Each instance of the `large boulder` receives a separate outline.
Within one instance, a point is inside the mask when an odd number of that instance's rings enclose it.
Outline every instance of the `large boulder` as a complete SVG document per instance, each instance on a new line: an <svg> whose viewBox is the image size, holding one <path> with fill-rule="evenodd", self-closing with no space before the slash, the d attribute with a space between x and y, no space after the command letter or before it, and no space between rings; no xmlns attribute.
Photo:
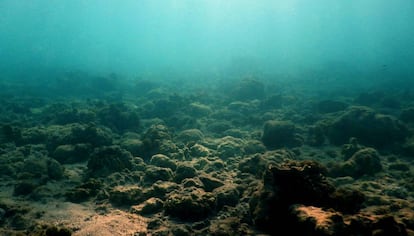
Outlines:
<svg viewBox="0 0 414 236"><path fill-rule="evenodd" d="M87 160L88 159L90 154L93 150L92 146L89 144L80 143L82 144L68 144L60 145L56 148L52 154L52 155L55 159L61 163L66 164L70 164Z"/></svg>
<svg viewBox="0 0 414 236"><path fill-rule="evenodd" d="M140 187L136 186L115 186L114 188L109 191L109 200L113 205L120 206L128 206L141 203L141 202L145 200L144 196L143 191Z"/></svg>
<svg viewBox="0 0 414 236"><path fill-rule="evenodd" d="M234 98L238 100L248 100L259 99L264 98L265 94L265 87L263 83L256 79L252 78L246 78L237 83L231 92Z"/></svg>
<svg viewBox="0 0 414 236"><path fill-rule="evenodd" d="M157 154L152 156L149 162L152 165L165 168L170 168L173 172L177 167L177 165L175 161L170 159L168 156L161 154Z"/></svg>
<svg viewBox="0 0 414 236"><path fill-rule="evenodd" d="M88 174L93 177L102 177L107 176L112 173L122 171L127 169L132 170L134 165L133 164L133 157L130 152L120 148L119 146L113 145L111 146L105 146L97 149L92 153L89 161L87 165L88 169Z"/></svg>
<svg viewBox="0 0 414 236"><path fill-rule="evenodd" d="M360 142L362 144L379 148L392 145L399 142L403 142L408 135L407 127L398 119L392 116L378 113L367 107L356 106L348 108L348 110L331 122L328 126L327 135L331 143L338 145L346 143L351 137L356 137Z"/></svg>
<svg viewBox="0 0 414 236"><path fill-rule="evenodd" d="M277 231L286 232L299 227L300 225L296 218L292 215L291 208L296 204L302 204L306 206L310 206L328 208L332 208L337 211L345 213L355 213L360 209L364 200L364 195L358 191L345 189L336 189L325 177L327 170L319 163L315 161L288 161L278 164L270 164L263 176L263 181L251 199L249 204L255 226L260 229L266 232L275 232Z"/></svg>
<svg viewBox="0 0 414 236"><path fill-rule="evenodd" d="M205 192L203 189L192 187L186 188L180 191L174 191L169 194L164 204L165 213L170 216L175 217L181 220L190 221L196 221L201 220L207 217L215 211L216 207L216 199L212 193Z"/></svg>
<svg viewBox="0 0 414 236"><path fill-rule="evenodd" d="M114 103L101 109L98 113L98 117L101 123L109 128L113 131L118 132L123 132L127 130L134 131L139 130L140 126L140 118L136 109L123 103Z"/></svg>
<svg viewBox="0 0 414 236"><path fill-rule="evenodd" d="M263 143L266 147L271 149L275 148L288 147L300 146L302 143L302 141L297 133L297 128L293 123L289 121L270 120L265 122L263 130L262 139L261 137Z"/></svg>
<svg viewBox="0 0 414 236"><path fill-rule="evenodd" d="M330 174L335 177L344 176L350 176L354 178L359 178L365 175L373 175L379 172L383 169L381 162L380 156L376 150L372 148L364 148L357 151L347 160L343 163L339 164L335 166L330 170Z"/></svg>
<svg viewBox="0 0 414 236"><path fill-rule="evenodd" d="M169 181L173 179L173 171L169 168L160 167L151 165L148 165L146 169L145 170L145 174L143 178L144 183L148 185L155 183L157 181Z"/></svg>
<svg viewBox="0 0 414 236"><path fill-rule="evenodd" d="M142 148L143 154L144 159L150 159L153 155L158 154L162 154L170 156L170 155L178 152L178 148L174 143L172 139L172 135L170 130L167 126L160 124L156 124L158 125L153 125L148 129L144 135L142 142L143 142Z"/></svg>

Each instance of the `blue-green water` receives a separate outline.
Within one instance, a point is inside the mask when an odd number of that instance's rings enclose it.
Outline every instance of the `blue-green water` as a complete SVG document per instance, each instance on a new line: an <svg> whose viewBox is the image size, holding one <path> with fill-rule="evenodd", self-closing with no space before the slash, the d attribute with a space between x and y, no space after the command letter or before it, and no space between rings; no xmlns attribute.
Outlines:
<svg viewBox="0 0 414 236"><path fill-rule="evenodd" d="M254 235L323 235L414 235L414 0L174 0L0 0L0 235Z"/></svg>
<svg viewBox="0 0 414 236"><path fill-rule="evenodd" d="M295 76L311 76L319 73L329 76L409 77L413 73L412 65L414 58L414 2L410 0L355 0L343 1L321 0L311 1L303 0L259 1L237 0L126 0L122 1L108 0L65 0L61 1L45 0L0 0L0 67L3 73L41 70L86 71L92 73L117 73L135 76L164 75L183 75L200 74L219 76L253 74L287 74Z"/></svg>

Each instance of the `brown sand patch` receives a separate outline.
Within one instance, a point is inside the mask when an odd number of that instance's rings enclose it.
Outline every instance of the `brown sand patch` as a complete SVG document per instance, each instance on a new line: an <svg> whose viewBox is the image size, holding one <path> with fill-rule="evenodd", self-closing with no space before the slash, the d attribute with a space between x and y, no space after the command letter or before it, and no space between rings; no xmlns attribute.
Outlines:
<svg viewBox="0 0 414 236"><path fill-rule="evenodd" d="M133 235L137 232L146 232L146 220L144 217L119 210L111 210L107 213L101 215L96 213L94 210L80 204L66 203L61 203L54 206L54 209L50 209L50 204L48 209L43 209L47 212L40 222L41 223L53 224L61 227L65 227L73 230L73 236L122 236Z"/></svg>
<svg viewBox="0 0 414 236"><path fill-rule="evenodd" d="M329 226L332 222L331 217L338 213L333 212L325 211L318 207L308 206L302 206L297 209L302 212L307 216L312 217L316 222L316 224L315 224L317 228L329 228Z"/></svg>

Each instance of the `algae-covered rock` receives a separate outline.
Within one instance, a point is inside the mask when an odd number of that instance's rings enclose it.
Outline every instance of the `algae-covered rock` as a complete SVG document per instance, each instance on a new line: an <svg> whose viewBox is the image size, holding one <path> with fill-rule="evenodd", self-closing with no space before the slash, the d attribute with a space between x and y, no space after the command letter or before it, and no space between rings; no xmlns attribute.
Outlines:
<svg viewBox="0 0 414 236"><path fill-rule="evenodd" d="M143 140L143 157L149 159L152 155L157 154L161 154L170 155L173 153L179 152L177 146L173 143L172 139L172 135L170 131L167 126L160 124L156 125L153 125L148 129L144 135Z"/></svg>
<svg viewBox="0 0 414 236"><path fill-rule="evenodd" d="M284 102L284 99L282 95L280 94L272 94L263 99L261 103L261 107L265 109L277 109L281 108Z"/></svg>
<svg viewBox="0 0 414 236"><path fill-rule="evenodd" d="M215 210L216 206L216 199L212 193L206 193L203 189L195 188L188 188L180 191L174 191L169 194L164 204L165 214L175 217L181 220L190 221L196 221L201 220L207 217L212 214Z"/></svg>
<svg viewBox="0 0 414 236"><path fill-rule="evenodd" d="M182 109L182 108L187 106L187 101L181 96L177 94L159 94L157 98L152 102L152 106L147 115L151 117L157 117L163 119L168 119ZM167 98L159 98L162 96L167 96Z"/></svg>
<svg viewBox="0 0 414 236"><path fill-rule="evenodd" d="M43 184L38 181L34 180L21 180L15 184L13 194L15 196L25 196L31 194L34 190L42 185Z"/></svg>
<svg viewBox="0 0 414 236"><path fill-rule="evenodd" d="M197 117L201 117L208 116L211 112L212 114L212 110L209 105L198 103L198 102L194 102L189 104L189 114L192 116Z"/></svg>
<svg viewBox="0 0 414 236"><path fill-rule="evenodd" d="M124 149L128 151L134 156L142 156L144 153L143 143L140 139L136 138L127 138L129 139L124 139L121 141L120 146Z"/></svg>
<svg viewBox="0 0 414 236"><path fill-rule="evenodd" d="M201 181L203 184L203 188L206 192L210 192L217 188L222 186L224 185L223 181L220 180L210 175L206 174L202 174L198 176L198 177Z"/></svg>
<svg viewBox="0 0 414 236"><path fill-rule="evenodd" d="M19 137L14 141L16 141L18 145L31 144L39 144L44 143L48 140L50 136L50 131L49 133L50 128L47 130L42 127L40 127L34 126L36 127L31 127L26 129L22 129L20 132Z"/></svg>
<svg viewBox="0 0 414 236"><path fill-rule="evenodd" d="M328 201L330 193L334 192L334 188L327 180L323 178L324 168L319 163L312 161L297 162L292 161L276 165L269 165L263 177L263 184L257 191L250 201L250 207L255 225L260 229L270 232L274 232L279 228L289 224L286 217L292 204L304 204L308 205L319 206Z"/></svg>
<svg viewBox="0 0 414 236"><path fill-rule="evenodd" d="M210 149L200 144L195 144L190 147L190 156L196 158L200 157L204 157L209 156L211 152Z"/></svg>
<svg viewBox="0 0 414 236"><path fill-rule="evenodd" d="M66 145L70 144L74 145L79 144L85 144L90 145L93 147L97 147L112 144L112 138L113 134L110 130L104 127L99 127L93 124L89 124L85 125L81 124L69 124L63 126L53 125L44 130L47 139L42 142L45 142L47 147L50 152L54 152L57 147L61 145Z"/></svg>
<svg viewBox="0 0 414 236"><path fill-rule="evenodd" d="M400 236L405 236L409 235L406 226L402 223L396 221L393 215L386 215L381 217L380 217L374 221L370 224L372 232L372 235L379 236L391 235Z"/></svg>
<svg viewBox="0 0 414 236"><path fill-rule="evenodd" d="M166 196L165 195L177 189L179 189L179 185L176 183L168 181L156 181L151 187L148 191L148 196L159 198L163 200L165 200Z"/></svg>
<svg viewBox="0 0 414 236"><path fill-rule="evenodd" d="M66 192L65 195L67 199L69 201L77 203L85 201L92 197L96 196L102 187L103 186L102 182L96 179L90 179L85 182Z"/></svg>
<svg viewBox="0 0 414 236"><path fill-rule="evenodd" d="M220 158L224 159L225 160L231 157L240 156L244 154L244 141L241 139L230 136L226 136L222 138L221 138L219 143L217 147L217 150L219 154Z"/></svg>
<svg viewBox="0 0 414 236"><path fill-rule="evenodd" d="M297 219L290 217L291 213L291 208L296 204L301 204L309 206L328 208L333 208L334 210L354 213L360 209L364 200L362 193L358 192L337 190L325 177L327 171L325 167L316 161L288 161L275 165L271 163L263 176L263 182L250 200L250 207L255 225L266 232L275 232L279 230L285 231L294 229L300 225Z"/></svg>
<svg viewBox="0 0 414 236"><path fill-rule="evenodd" d="M408 135L407 127L399 120L392 116L378 113L371 109L366 107L358 107L354 106L346 110L343 114L332 121L328 128L328 132L327 134L330 141L335 144L343 144L348 141L352 137L356 137L361 144L373 146L378 148L382 148L388 146L401 142L403 142Z"/></svg>
<svg viewBox="0 0 414 236"><path fill-rule="evenodd" d="M14 142L18 143L21 142L21 137L22 139L21 133L21 129L18 127L8 124L3 124L0 130L0 143L7 142Z"/></svg>
<svg viewBox="0 0 414 236"><path fill-rule="evenodd" d="M131 207L131 212L134 213L142 215L145 215L157 213L162 211L163 206L163 202L162 200L158 198L153 197L146 200L142 203Z"/></svg>
<svg viewBox="0 0 414 236"><path fill-rule="evenodd" d="M217 201L217 205L218 209L220 209L225 206L235 206L239 203L240 193L238 189L237 190L237 185L230 184L226 184L221 186L214 189L213 191L216 195Z"/></svg>
<svg viewBox="0 0 414 236"><path fill-rule="evenodd" d="M145 195L144 197L143 191L140 187L136 186L117 186L110 190L109 193L109 201L113 204L117 206L127 206L141 203L144 199Z"/></svg>
<svg viewBox="0 0 414 236"><path fill-rule="evenodd" d="M182 186L186 188L190 187L203 188L203 184L199 178L187 178L183 180L182 179L182 183L181 181Z"/></svg>
<svg viewBox="0 0 414 236"><path fill-rule="evenodd" d="M23 164L27 159L31 152L31 150L30 146L26 145L26 146L16 148L14 145L11 145L7 147L3 146L1 150L0 159L0 176L7 177L12 177L14 178L22 173L22 168ZM46 154L41 154L39 155L43 157Z"/></svg>
<svg viewBox="0 0 414 236"><path fill-rule="evenodd" d="M253 230L250 226L238 217L233 216L235 217L220 218L215 220L212 220L211 224L208 228L208 235L224 235L228 236L245 235L257 235L258 233Z"/></svg>
<svg viewBox="0 0 414 236"><path fill-rule="evenodd" d="M92 146L89 144L80 143L82 144L69 144L59 145L54 151L52 155L56 160L63 164L68 164L80 162L85 161L88 159L93 150Z"/></svg>
<svg viewBox="0 0 414 236"><path fill-rule="evenodd" d="M114 131L119 132L123 132L127 130L134 131L139 130L140 126L140 118L138 112L133 108L124 103L119 103L117 104L111 104L108 106L103 108L99 111L97 116L101 123L109 128Z"/></svg>
<svg viewBox="0 0 414 236"><path fill-rule="evenodd" d="M197 170L192 166L188 164L184 164L184 163L178 165L176 170L175 172L175 176L174 178L175 182L179 183L183 180L187 178L192 178L196 176L197 174Z"/></svg>
<svg viewBox="0 0 414 236"><path fill-rule="evenodd" d="M341 153L343 156L343 158L345 161L352 157L352 155L363 148L358 142L356 138L352 137L351 139L350 137L349 143L342 145Z"/></svg>
<svg viewBox="0 0 414 236"><path fill-rule="evenodd" d="M179 133L176 139L184 143L195 143L200 141L204 139L204 136L202 132L198 129L188 129Z"/></svg>
<svg viewBox="0 0 414 236"><path fill-rule="evenodd" d="M263 130L262 138L261 139L263 143L266 147L271 149L274 148L288 147L301 146L302 142L297 133L296 126L292 122L286 121L272 120L265 122Z"/></svg>
<svg viewBox="0 0 414 236"><path fill-rule="evenodd" d="M265 95L265 88L264 84L260 81L256 79L252 78L245 78L237 83L231 92L231 94L235 99L240 100L245 100L260 99L264 97Z"/></svg>
<svg viewBox="0 0 414 236"><path fill-rule="evenodd" d="M227 130L222 133L223 136L231 136L237 138L245 139L249 139L251 137L251 133L247 131L236 128L232 128ZM239 126L239 124L236 125Z"/></svg>
<svg viewBox="0 0 414 236"><path fill-rule="evenodd" d="M173 172L170 168L166 168L149 165L148 165L145 171L145 174L143 179L145 183L150 184L151 184L159 180L164 181L169 181L173 179Z"/></svg>
<svg viewBox="0 0 414 236"><path fill-rule="evenodd" d="M317 123L317 124L314 125L309 127L308 130L308 136L306 141L307 143L308 144L312 146L320 146L324 144L326 140L325 133L325 129L324 131L323 125L321 125Z"/></svg>
<svg viewBox="0 0 414 236"><path fill-rule="evenodd" d="M19 174L21 176L27 176L24 178L40 178L46 176L47 176L48 171L47 162L48 158L43 156L38 157L34 156L30 156L25 160L24 161L20 169Z"/></svg>
<svg viewBox="0 0 414 236"><path fill-rule="evenodd" d="M414 156L414 137L411 137L407 139L402 146L402 150L405 155L410 156Z"/></svg>
<svg viewBox="0 0 414 236"><path fill-rule="evenodd" d="M160 167L169 168L173 171L177 168L177 165L175 161L171 160L168 156L161 154L156 154L152 156L149 163L152 165Z"/></svg>
<svg viewBox="0 0 414 236"><path fill-rule="evenodd" d="M348 214L354 214L358 212L363 206L364 203L366 199L365 195L363 193L356 189L340 187L341 188L336 188L334 192L330 194L331 201L329 204L332 208L340 212Z"/></svg>
<svg viewBox="0 0 414 236"><path fill-rule="evenodd" d="M68 137L64 137L64 138L60 144L64 144L71 143L69 144L86 143L90 144L94 147L97 147L107 145L111 145L112 143L113 136L112 132L108 128L97 126L93 124L89 124L87 125L78 125L68 126L71 128L71 132ZM60 130L55 130L58 132ZM59 135L56 136L59 137Z"/></svg>
<svg viewBox="0 0 414 236"><path fill-rule="evenodd" d="M249 102L233 101L227 105L227 109L232 112L235 112L235 114L244 114L253 113L255 110L256 112L256 104L253 102Z"/></svg>
<svg viewBox="0 0 414 236"><path fill-rule="evenodd" d="M228 121L223 121L217 120L219 121L214 121L210 123L208 123L206 129L213 134L218 135L222 134L227 130L232 128L232 126L230 122ZM224 115L222 114L220 113L220 115Z"/></svg>
<svg viewBox="0 0 414 236"><path fill-rule="evenodd" d="M64 125L74 123L81 123L85 124L96 121L96 115L93 111L85 109L68 108L68 109L61 110L56 113L53 118L51 122L51 123L60 125Z"/></svg>
<svg viewBox="0 0 414 236"><path fill-rule="evenodd" d="M359 178L365 175L373 175L379 172L383 169L380 157L378 153L375 149L371 148L364 148L351 155L353 156L343 163L336 166L330 170L331 175L336 176L351 176L355 178Z"/></svg>
<svg viewBox="0 0 414 236"><path fill-rule="evenodd" d="M0 230L0 235L15 236L27 235L34 236L69 236L73 235L73 229L60 225L54 225L53 223L49 222L41 222L30 226L30 233L25 233L25 234L17 232L11 233L13 232L8 232Z"/></svg>
<svg viewBox="0 0 414 236"><path fill-rule="evenodd" d="M206 173L218 172L223 171L225 170L226 164L222 159L215 157L217 158L211 158L209 162L203 169Z"/></svg>
<svg viewBox="0 0 414 236"><path fill-rule="evenodd" d="M388 168L389 170L405 172L410 171L410 165L405 163L394 163L390 164Z"/></svg>
<svg viewBox="0 0 414 236"><path fill-rule="evenodd" d="M64 168L60 163L53 159L49 159L47 162L47 172L50 179L59 180L63 178L64 176Z"/></svg>
<svg viewBox="0 0 414 236"><path fill-rule="evenodd" d="M19 171L20 178L24 178L28 179L33 178L47 178L55 180L63 179L64 167L54 159L45 156L41 156L35 157L36 156L31 156L25 160Z"/></svg>
<svg viewBox="0 0 414 236"><path fill-rule="evenodd" d="M88 172L89 176L96 177L100 177L107 176L112 173L121 171L126 170L132 170L134 166L132 161L133 159L131 153L123 149L116 145L111 146L105 146L97 149L92 153L89 161L88 162Z"/></svg>
<svg viewBox="0 0 414 236"><path fill-rule="evenodd" d="M255 154L241 160L238 164L238 169L243 173L247 173L252 174L257 176L261 176L265 169L268 164L268 163L263 156L259 154Z"/></svg>
<svg viewBox="0 0 414 236"><path fill-rule="evenodd" d="M238 164L238 169L243 173L247 173L252 174L260 178L262 177L264 172L266 171L269 164L275 164L280 163L285 160L291 160L295 159L295 154L289 150L283 149L279 149L273 151L267 152L263 154L259 154L259 153L251 155L242 159Z"/></svg>
<svg viewBox="0 0 414 236"><path fill-rule="evenodd" d="M247 154L264 153L266 151L266 147L263 144L263 143L258 140L248 140L244 145L244 150L245 154Z"/></svg>

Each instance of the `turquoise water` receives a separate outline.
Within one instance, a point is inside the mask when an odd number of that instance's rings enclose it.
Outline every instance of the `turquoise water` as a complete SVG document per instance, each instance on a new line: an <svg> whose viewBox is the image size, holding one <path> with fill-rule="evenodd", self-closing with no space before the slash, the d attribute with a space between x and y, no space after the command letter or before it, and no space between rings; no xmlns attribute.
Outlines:
<svg viewBox="0 0 414 236"><path fill-rule="evenodd" d="M285 231L295 235L414 235L414 65L414 0L175 0L0 0L0 235L236 235L282 235Z"/></svg>
<svg viewBox="0 0 414 236"><path fill-rule="evenodd" d="M196 74L220 76L254 74L285 74L299 76L323 73L327 76L371 76L376 77L404 76L411 74L414 55L414 2L410 0L357 0L343 1L321 0L313 1L299 0L295 1L201 0L142 0L138 1L92 0L65 0L61 1L43 0L0 0L0 67L4 72L43 70L86 71L92 73L116 73L134 76L154 75L177 76Z"/></svg>

